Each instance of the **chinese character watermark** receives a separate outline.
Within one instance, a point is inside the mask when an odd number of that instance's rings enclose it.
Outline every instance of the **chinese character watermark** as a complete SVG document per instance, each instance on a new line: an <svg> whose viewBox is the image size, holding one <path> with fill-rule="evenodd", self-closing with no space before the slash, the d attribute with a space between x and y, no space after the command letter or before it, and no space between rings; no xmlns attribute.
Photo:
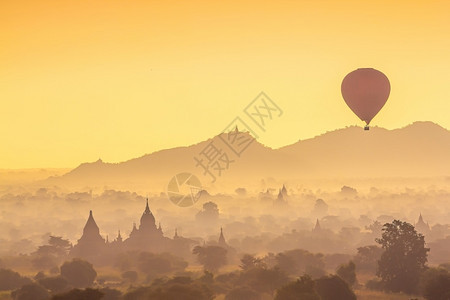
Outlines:
<svg viewBox="0 0 450 300"><path fill-rule="evenodd" d="M202 168L204 176L208 175L211 179L212 183L216 182L217 178L221 176L224 171L229 169L231 163L234 163L236 159L240 157L245 150L259 137L256 131L261 131L265 132L267 124L273 119L281 116L283 112L277 104L262 91L259 95L244 108L242 116L237 116L218 136L220 140L226 147L221 147L212 141L194 158L197 167ZM248 119L252 122L251 124L256 125L255 131L249 124Z"/></svg>
<svg viewBox="0 0 450 300"><path fill-rule="evenodd" d="M281 116L283 112L277 104L262 91L258 96L245 107L242 112L231 121L218 136L220 139L213 139L193 158L195 162L195 167L201 168L203 175L210 177L212 183L216 182L219 177L232 166L259 136L259 132L265 132L267 126L270 121ZM168 195L170 200L176 205L183 207L191 206L197 202L201 196L202 190L200 180L194 175L190 173L180 173L172 178L168 185Z"/></svg>

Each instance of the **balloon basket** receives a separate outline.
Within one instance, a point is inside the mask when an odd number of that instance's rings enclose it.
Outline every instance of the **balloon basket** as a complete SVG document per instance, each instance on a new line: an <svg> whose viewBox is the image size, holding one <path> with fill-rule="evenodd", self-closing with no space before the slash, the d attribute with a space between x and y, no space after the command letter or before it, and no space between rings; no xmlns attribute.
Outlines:
<svg viewBox="0 0 450 300"><path fill-rule="evenodd" d="M369 130L369 126L367 124L364 128L364 130Z"/></svg>

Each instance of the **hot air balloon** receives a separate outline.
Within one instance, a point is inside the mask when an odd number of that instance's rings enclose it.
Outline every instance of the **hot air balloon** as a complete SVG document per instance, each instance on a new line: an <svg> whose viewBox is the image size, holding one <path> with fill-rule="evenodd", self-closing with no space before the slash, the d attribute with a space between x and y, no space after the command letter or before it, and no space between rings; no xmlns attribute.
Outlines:
<svg viewBox="0 0 450 300"><path fill-rule="evenodd" d="M372 68L362 68L355 70L346 75L341 84L341 93L346 103L350 108L362 121L366 122L365 130L368 130L370 122L386 103L390 93L390 84L388 78L381 72Z"/></svg>

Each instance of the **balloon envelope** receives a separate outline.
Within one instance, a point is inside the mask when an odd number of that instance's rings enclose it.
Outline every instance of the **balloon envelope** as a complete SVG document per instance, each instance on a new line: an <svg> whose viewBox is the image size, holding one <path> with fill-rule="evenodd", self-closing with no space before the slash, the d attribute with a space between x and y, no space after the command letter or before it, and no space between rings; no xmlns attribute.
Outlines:
<svg viewBox="0 0 450 300"><path fill-rule="evenodd" d="M357 116L368 125L370 122L386 103L390 93L390 84L388 78L381 72L372 68L363 68L350 72L343 80L341 86L341 93L346 103Z"/></svg>

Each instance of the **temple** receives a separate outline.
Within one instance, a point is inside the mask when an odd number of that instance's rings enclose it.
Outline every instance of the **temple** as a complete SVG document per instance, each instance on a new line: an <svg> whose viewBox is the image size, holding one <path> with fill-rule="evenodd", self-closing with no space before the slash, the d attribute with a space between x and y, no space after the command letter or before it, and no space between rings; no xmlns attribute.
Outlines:
<svg viewBox="0 0 450 300"><path fill-rule="evenodd" d="M124 241L125 246L130 249L142 249L154 251L160 251L164 250L164 245L169 239L164 237L162 231L161 224L159 224L159 228L156 227L156 223L155 218L149 208L148 199L147 200L145 209L141 217L140 222L139 228L134 224L131 232L129 238Z"/></svg>
<svg viewBox="0 0 450 300"><path fill-rule="evenodd" d="M198 243L191 239L180 237L176 232L173 239L164 237L161 222L157 228L155 218L150 209L147 198L145 209L140 219L139 227L134 223L130 234L127 239L123 239L120 229L116 238L110 242L101 236L99 228L94 219L92 211L90 211L88 219L85 226L81 237L72 249L70 253L71 257L81 257L89 260L93 262L100 262L111 256L124 251L137 250L159 253L168 251L182 256L191 255L191 245ZM223 239L223 234L220 235Z"/></svg>
<svg viewBox="0 0 450 300"><path fill-rule="evenodd" d="M420 233L426 236L427 235L429 234L431 230L429 225L427 221L427 223L425 223L421 214L420 212L420 214L417 222L415 225L416 230Z"/></svg>
<svg viewBox="0 0 450 300"><path fill-rule="evenodd" d="M106 246L106 242L100 234L99 228L96 223L93 216L92 210L91 210L87 221L85 226L83 230L83 234L71 251L72 255L75 256L90 258L96 257L98 254L104 251Z"/></svg>

